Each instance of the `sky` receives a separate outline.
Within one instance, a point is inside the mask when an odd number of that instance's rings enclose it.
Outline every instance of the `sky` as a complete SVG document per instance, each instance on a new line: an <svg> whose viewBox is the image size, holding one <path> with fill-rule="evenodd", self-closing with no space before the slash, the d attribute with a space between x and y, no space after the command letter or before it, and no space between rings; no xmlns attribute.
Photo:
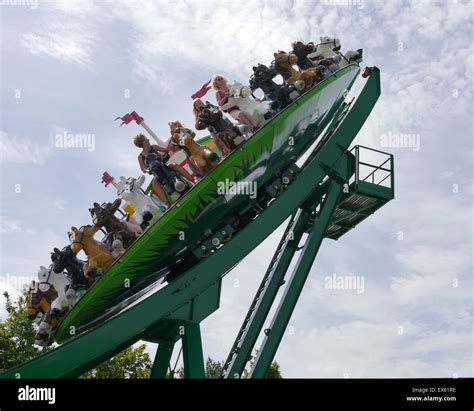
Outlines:
<svg viewBox="0 0 474 411"><path fill-rule="evenodd" d="M324 241L276 356L284 377L345 378L473 377L473 286L472 282L473 218L473 122L472 95L473 63L472 2L460 0L380 1L376 0L266 1L65 1L1 0L0 223L0 290L17 295L22 286L33 279L40 265L48 265L51 248L66 246L69 227L91 223L88 209L94 201L112 201L115 193L99 183L104 170L115 176L138 176L137 151L130 140L140 129L135 125L121 126L113 119L135 109L161 138L167 138L168 120L179 119L192 125L191 95L216 73L247 84L253 64L270 64L276 50L289 50L293 40L318 42L320 36L338 37L344 50L364 48L364 65L380 67L382 75L382 96L354 143L389 152L395 155L395 199L338 241ZM220 309L202 323L204 355L224 361L285 227L281 227L224 278ZM363 282L363 289L329 289L326 281L334 275L340 278L354 276ZM67 134L88 136L83 146L64 148L59 144ZM399 135L409 135L410 144L396 145ZM1 301L0 316L6 315Z"/></svg>

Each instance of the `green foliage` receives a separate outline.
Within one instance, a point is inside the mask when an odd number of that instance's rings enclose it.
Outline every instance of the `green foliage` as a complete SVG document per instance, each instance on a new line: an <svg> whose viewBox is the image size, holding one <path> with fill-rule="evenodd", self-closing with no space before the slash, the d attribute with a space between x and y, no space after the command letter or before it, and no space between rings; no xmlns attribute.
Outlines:
<svg viewBox="0 0 474 411"><path fill-rule="evenodd" d="M0 372L4 371L17 365L33 358L45 351L38 348L33 345L35 333L32 321L27 318L27 303L26 292L18 298L17 302L12 302L10 295L4 291L5 305L7 316L5 319L0 319Z"/></svg>
<svg viewBox="0 0 474 411"><path fill-rule="evenodd" d="M205 368L205 372L206 378L211 379L217 379L221 378L223 370L223 366L224 364L223 362L215 361L208 357L206 361ZM176 378L184 379L184 368L182 367L177 370L175 374Z"/></svg>
<svg viewBox="0 0 474 411"><path fill-rule="evenodd" d="M281 379L283 378L280 371L280 365L275 361L273 361L267 373L265 378L270 379Z"/></svg>
<svg viewBox="0 0 474 411"><path fill-rule="evenodd" d="M266 375L265 376L266 379L281 379L283 378L280 371L280 365L275 361L273 361L268 370ZM253 365L256 357L257 357L258 353L258 349L256 349L254 355L250 361L250 369ZM250 374L248 370L244 370L243 374L243 378L249 378Z"/></svg>
<svg viewBox="0 0 474 411"><path fill-rule="evenodd" d="M28 361L45 352L54 348L37 348L33 344L36 331L33 322L27 318L27 300L26 292L13 302L7 292L3 294L6 300L5 306L7 313L6 319L0 320L0 372L4 371L8 369ZM111 359L101 364L96 368L83 375L82 378L148 378L151 370L151 360L149 356L145 351L147 345L141 344L138 348L129 347Z"/></svg>
<svg viewBox="0 0 474 411"><path fill-rule="evenodd" d="M221 378L223 371L224 362L215 361L208 357L206 361L205 371L206 375L206 378L213 379L217 379Z"/></svg>
<svg viewBox="0 0 474 411"><path fill-rule="evenodd" d="M215 361L208 357L206 361L205 370L206 378L211 379L218 379L222 377L223 371L224 362ZM265 378L270 379L283 379L278 362L274 361L271 365L267 373ZM176 378L184 378L184 368L182 367L176 371ZM249 378L249 371L245 370L244 371L241 378ZM250 361L250 367L253 363L253 360Z"/></svg>
<svg viewBox="0 0 474 411"><path fill-rule="evenodd" d="M149 378L152 364L149 354L145 351L146 347L146 344L142 344L136 348L129 347L111 359L102 363L94 369L84 374L81 378L114 379L136 379Z"/></svg>

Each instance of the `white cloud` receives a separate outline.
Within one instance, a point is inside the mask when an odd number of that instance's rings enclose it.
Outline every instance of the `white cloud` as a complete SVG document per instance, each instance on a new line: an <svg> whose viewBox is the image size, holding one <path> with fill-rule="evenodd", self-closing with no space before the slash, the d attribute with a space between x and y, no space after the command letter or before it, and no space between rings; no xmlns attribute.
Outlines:
<svg viewBox="0 0 474 411"><path fill-rule="evenodd" d="M48 158L49 158L54 154L50 146L43 146L28 138L12 136L3 131L0 131L0 163L19 163L23 164L30 163L41 165L45 164Z"/></svg>
<svg viewBox="0 0 474 411"><path fill-rule="evenodd" d="M58 60L68 63L76 64L83 67L88 67L91 63L89 54L83 43L83 40L78 37L68 35L64 32L60 33L52 32L39 34L31 33L27 33L22 36L21 45L27 49L31 53L37 55L45 55Z"/></svg>
<svg viewBox="0 0 474 411"><path fill-rule="evenodd" d="M22 232L23 230L22 224L18 221L9 219L1 216L0 221L0 234L4 234L16 232Z"/></svg>

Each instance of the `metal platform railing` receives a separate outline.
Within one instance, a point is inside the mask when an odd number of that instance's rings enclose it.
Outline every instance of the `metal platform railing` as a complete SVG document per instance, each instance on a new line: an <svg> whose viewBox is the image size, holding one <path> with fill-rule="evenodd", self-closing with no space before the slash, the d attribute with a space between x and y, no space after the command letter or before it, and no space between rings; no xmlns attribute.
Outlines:
<svg viewBox="0 0 474 411"><path fill-rule="evenodd" d="M392 154L364 146L358 145L352 148L351 151L355 157L355 173L352 181L357 186L361 180L362 181L394 189L394 175L393 171L394 167L394 160Z"/></svg>

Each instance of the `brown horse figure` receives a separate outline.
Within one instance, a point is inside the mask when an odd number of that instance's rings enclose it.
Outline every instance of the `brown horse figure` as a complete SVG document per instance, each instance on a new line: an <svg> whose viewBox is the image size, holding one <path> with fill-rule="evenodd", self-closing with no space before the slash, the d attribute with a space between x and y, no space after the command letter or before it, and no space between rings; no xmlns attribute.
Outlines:
<svg viewBox="0 0 474 411"><path fill-rule="evenodd" d="M58 293L56 291L53 287L49 287L46 292L40 290L37 283L33 281L28 290L27 297L27 310L28 320L35 320L37 316L40 312L43 315L50 311L52 301L53 301L58 297Z"/></svg>
<svg viewBox="0 0 474 411"><path fill-rule="evenodd" d="M47 291L45 292L40 289L35 281L33 281L29 288L27 295L27 311L28 319L33 321L37 318L38 314L42 315L41 321L38 330L35 335L35 344L39 346L45 346L49 344L50 340L51 331L53 327L57 326L67 313L68 309L62 310L59 315L51 316L51 304L58 296L58 294L54 287L49 287Z"/></svg>
<svg viewBox="0 0 474 411"><path fill-rule="evenodd" d="M183 149L189 159L204 175L208 173L218 165L219 161L218 155L206 147L200 145L194 141L195 133L189 129L184 127L177 127L174 131L171 138L172 138L173 143Z"/></svg>
<svg viewBox="0 0 474 411"><path fill-rule="evenodd" d="M105 228L107 235L104 242L108 246L109 250L112 250L112 245L114 240L120 240L126 250L139 236L143 231L139 225L135 224L119 219L115 215L121 204L122 199L117 199L112 203L105 203L100 205L96 202L93 203L93 208L89 208L93 221L94 225L100 228Z"/></svg>
<svg viewBox="0 0 474 411"><path fill-rule="evenodd" d="M274 53L275 61L273 65L275 69L288 83L292 84L300 80L304 82L304 88L299 92L303 93L307 91L312 87L317 76L317 72L315 68L312 68L301 71L296 70L293 66L297 64L299 58L294 54L289 54L283 51L278 51L280 52Z"/></svg>
<svg viewBox="0 0 474 411"><path fill-rule="evenodd" d="M217 107L208 102L207 101L197 116L197 119L195 127L198 130L202 130L208 128L211 133L217 139L224 145L229 153L233 151L240 144L245 141L239 128L230 122L226 121L223 117L223 112Z"/></svg>
<svg viewBox="0 0 474 411"><path fill-rule="evenodd" d="M301 41L297 41L292 44L292 53L297 56L297 63L296 63L300 70L304 70L309 69L315 67L314 63L308 58L307 55L316 51L316 47L313 42L307 43L306 44Z"/></svg>
<svg viewBox="0 0 474 411"><path fill-rule="evenodd" d="M98 241L93 238L100 227L87 225L88 226L83 226L79 229L73 226L70 233L71 247L72 251L76 254L82 250L84 251L88 258L83 267L84 274L91 283L95 280L98 270L101 269L105 272L113 263L113 258L111 253L104 244Z"/></svg>

